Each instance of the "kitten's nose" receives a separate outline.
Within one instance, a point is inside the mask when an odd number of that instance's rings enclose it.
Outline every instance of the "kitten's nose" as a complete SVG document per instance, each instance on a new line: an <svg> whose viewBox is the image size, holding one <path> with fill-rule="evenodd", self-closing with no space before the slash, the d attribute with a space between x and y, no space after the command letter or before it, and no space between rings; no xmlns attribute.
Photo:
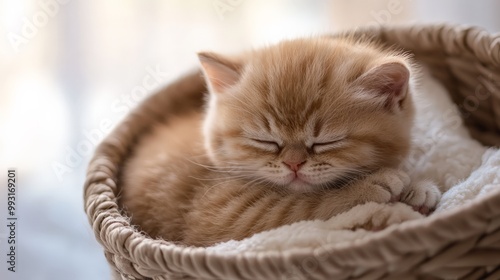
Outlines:
<svg viewBox="0 0 500 280"><path fill-rule="evenodd" d="M307 160L305 160L301 162L293 161L283 161L283 163L289 167L292 171L297 172L300 168L306 161Z"/></svg>

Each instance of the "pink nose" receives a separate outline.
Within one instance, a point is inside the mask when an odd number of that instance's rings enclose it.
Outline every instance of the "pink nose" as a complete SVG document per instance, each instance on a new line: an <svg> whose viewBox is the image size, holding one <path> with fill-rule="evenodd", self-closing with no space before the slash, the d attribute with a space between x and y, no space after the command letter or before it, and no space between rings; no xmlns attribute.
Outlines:
<svg viewBox="0 0 500 280"><path fill-rule="evenodd" d="M284 161L283 163L289 167L292 171L297 172L300 168L306 161L299 162L293 161Z"/></svg>

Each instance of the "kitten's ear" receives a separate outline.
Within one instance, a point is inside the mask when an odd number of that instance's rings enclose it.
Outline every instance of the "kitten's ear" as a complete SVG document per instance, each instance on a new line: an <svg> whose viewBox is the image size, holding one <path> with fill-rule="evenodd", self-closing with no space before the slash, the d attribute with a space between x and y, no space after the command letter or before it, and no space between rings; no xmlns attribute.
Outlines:
<svg viewBox="0 0 500 280"><path fill-rule="evenodd" d="M222 57L213 53L201 52L203 53L198 53L198 55L203 71L206 81L208 85L212 92L221 93L239 81L240 75L239 70L240 66L236 63Z"/></svg>
<svg viewBox="0 0 500 280"><path fill-rule="evenodd" d="M370 100L392 111L401 109L403 102L408 94L410 72L407 66L401 62L387 62L370 69L355 80L355 86L359 89L364 99Z"/></svg>

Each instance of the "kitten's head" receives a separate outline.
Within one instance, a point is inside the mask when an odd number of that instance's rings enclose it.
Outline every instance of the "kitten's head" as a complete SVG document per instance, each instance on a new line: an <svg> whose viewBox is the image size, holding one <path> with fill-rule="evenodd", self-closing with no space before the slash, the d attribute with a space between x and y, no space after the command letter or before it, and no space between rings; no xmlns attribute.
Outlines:
<svg viewBox="0 0 500 280"><path fill-rule="evenodd" d="M204 128L205 146L210 157L221 170L236 173L256 182L282 186L303 192L312 191L338 184L356 175L372 172L381 167L396 167L408 152L410 140L410 130L414 111L410 93L410 64L404 55L384 51L370 44L343 39L319 38L286 41L274 46L254 51L236 59L227 58L211 53L200 53L199 56L210 94Z"/></svg>

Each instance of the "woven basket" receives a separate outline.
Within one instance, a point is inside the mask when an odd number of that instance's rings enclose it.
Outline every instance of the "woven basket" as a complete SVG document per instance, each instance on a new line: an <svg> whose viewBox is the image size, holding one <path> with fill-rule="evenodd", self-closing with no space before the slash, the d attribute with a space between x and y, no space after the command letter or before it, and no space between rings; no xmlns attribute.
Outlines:
<svg viewBox="0 0 500 280"><path fill-rule="evenodd" d="M178 246L168 242L147 238L130 226L127 217L123 216L117 204L117 196L120 191L118 179L122 165L139 138L156 122L188 110L197 110L202 106L205 87L200 72L185 75L148 99L127 117L100 145L89 165L84 195L86 212L97 239L103 247L116 279L348 279L500 279L500 192L491 195L457 209L421 220L417 223L405 224L380 233L349 245L304 249L291 252L246 253L237 255L209 253L204 249ZM462 111L465 122L475 138L488 145L498 145L500 141L500 37L476 28L442 25L404 27L377 27L355 30L356 36L368 36L385 43L403 48L415 54L417 60L429 66L432 72L448 89L453 99Z"/></svg>

